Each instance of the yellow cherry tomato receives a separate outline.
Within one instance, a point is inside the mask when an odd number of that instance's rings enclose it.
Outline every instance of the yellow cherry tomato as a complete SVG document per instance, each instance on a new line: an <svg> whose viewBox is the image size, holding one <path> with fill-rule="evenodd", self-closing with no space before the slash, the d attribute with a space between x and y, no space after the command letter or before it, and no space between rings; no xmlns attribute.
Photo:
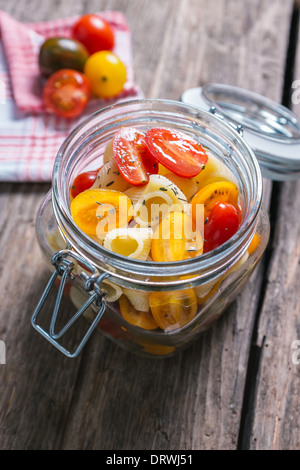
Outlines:
<svg viewBox="0 0 300 470"><path fill-rule="evenodd" d="M209 215L214 205L218 202L226 202L230 203L234 206L237 207L239 192L237 187L234 183L227 181L218 181L220 182L211 183L205 186L199 191L195 195L191 200L192 208L192 215L194 222L196 222L197 216L197 205L204 205L204 222Z"/></svg>
<svg viewBox="0 0 300 470"><path fill-rule="evenodd" d="M154 292L149 295L149 303L151 311L155 321L162 330L172 330L184 326L194 318L197 312L197 298L193 289L187 289L182 291L162 292L164 291Z"/></svg>
<svg viewBox="0 0 300 470"><path fill-rule="evenodd" d="M254 235L252 240L248 248L248 250L249 256L253 254L256 250L260 243L260 235L256 232Z"/></svg>
<svg viewBox="0 0 300 470"><path fill-rule="evenodd" d="M151 313L152 312L137 311L130 302L125 295L122 295L119 300L119 305L122 317L129 323L135 326L137 326L143 329L149 330L153 330L158 328L158 326Z"/></svg>
<svg viewBox="0 0 300 470"><path fill-rule="evenodd" d="M143 350L148 353L155 355L162 356L168 355L174 352L176 348L174 346L170 346L159 344L151 344L144 341L138 341L136 342L142 346L143 346Z"/></svg>
<svg viewBox="0 0 300 470"><path fill-rule="evenodd" d="M101 239L105 237L106 233L110 230L127 225L131 218L130 214L132 205L130 199L124 194L115 190L101 189L89 189L77 195L71 202L71 213L74 221L83 232L89 235L96 236Z"/></svg>
<svg viewBox="0 0 300 470"><path fill-rule="evenodd" d="M151 253L154 261L162 261L166 262L171 261L179 261L201 255L203 251L203 239L198 231L193 232L192 223L192 219L186 213L178 212L172 212L164 217L154 232L151 244Z"/></svg>
<svg viewBox="0 0 300 470"><path fill-rule="evenodd" d="M84 73L89 80L91 85L91 90L93 94L100 98L110 98L119 94L123 88L127 78L126 68L124 64L117 55L109 51L100 51L91 55L87 60L84 67Z"/></svg>

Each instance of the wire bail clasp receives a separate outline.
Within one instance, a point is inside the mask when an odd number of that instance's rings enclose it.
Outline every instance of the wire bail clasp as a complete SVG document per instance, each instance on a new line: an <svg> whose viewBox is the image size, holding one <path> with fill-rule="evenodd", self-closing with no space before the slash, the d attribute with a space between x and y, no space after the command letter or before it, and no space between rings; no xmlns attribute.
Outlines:
<svg viewBox="0 0 300 470"><path fill-rule="evenodd" d="M68 357L72 358L78 356L83 347L86 343L102 316L105 310L105 302L106 292L98 285L106 278L110 275L106 273L100 274L98 270L86 259L71 250L65 249L55 253L52 257L51 262L55 269L32 316L31 322L33 327L55 347ZM79 263L92 273L89 277L83 270L79 276L84 281L84 289L90 294L89 297L60 331L56 332L55 329L63 293L68 279L72 281L76 278L73 272L74 266ZM56 341L63 336L77 320L93 303L98 307L98 311L90 326L76 349L73 353L68 350ZM48 332L37 324L37 319L55 281L59 275L61 278ZM73 258L77 264L72 261Z"/></svg>
<svg viewBox="0 0 300 470"><path fill-rule="evenodd" d="M227 121L230 126L242 136L244 131L243 126L240 124L236 125L232 122L231 121ZM220 119L224 120L224 116L221 114L217 113L217 109L216 106L212 105L209 109L209 112Z"/></svg>

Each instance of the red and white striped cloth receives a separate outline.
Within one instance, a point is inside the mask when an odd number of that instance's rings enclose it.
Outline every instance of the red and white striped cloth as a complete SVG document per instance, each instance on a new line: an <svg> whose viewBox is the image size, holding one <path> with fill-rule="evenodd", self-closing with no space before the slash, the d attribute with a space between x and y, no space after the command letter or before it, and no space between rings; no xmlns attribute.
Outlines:
<svg viewBox="0 0 300 470"><path fill-rule="evenodd" d="M114 102L143 97L143 93L134 82L130 31L123 13L108 10L99 14L109 22L115 32L115 46L113 50L127 66L127 81L122 92L116 99L106 100L94 99L90 101L84 113L80 118L68 119L55 116L44 112L42 100L42 88L43 82L38 65L38 55L40 46L46 38L57 36L71 37L71 27L79 16L70 18L38 23L20 23L5 12L0 11L0 181L39 182L51 181L53 163L60 145L64 139L78 122L92 112Z"/></svg>

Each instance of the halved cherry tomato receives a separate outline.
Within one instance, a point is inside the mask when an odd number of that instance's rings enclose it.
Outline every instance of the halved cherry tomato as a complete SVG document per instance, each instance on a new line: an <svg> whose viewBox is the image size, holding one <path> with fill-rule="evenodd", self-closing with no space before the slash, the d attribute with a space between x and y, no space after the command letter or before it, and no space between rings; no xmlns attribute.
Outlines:
<svg viewBox="0 0 300 470"><path fill-rule="evenodd" d="M164 291L151 293L149 297L149 305L154 319L160 328L164 330L172 330L181 327L185 325L194 318L197 312L197 298L193 288L181 291L174 291L170 292Z"/></svg>
<svg viewBox="0 0 300 470"><path fill-rule="evenodd" d="M120 309L122 316L127 322L131 324L147 330L153 330L158 328L158 326L151 313L152 312L147 312L137 311L130 302L125 295L122 295L119 300Z"/></svg>
<svg viewBox="0 0 300 470"><path fill-rule="evenodd" d="M238 201L239 192L237 187L234 183L227 181L221 181L219 182L211 183L204 187L199 191L194 196L191 201L192 207L192 214L194 222L196 223L197 215L197 205L204 205L204 221L205 222L215 204L218 202L228 202L237 207ZM203 214L201 211L201 217Z"/></svg>
<svg viewBox="0 0 300 470"><path fill-rule="evenodd" d="M203 251L203 243L201 235L197 231L193 232L192 225L192 219L187 214L180 212L172 212L164 217L154 232L151 245L151 252L153 260L161 262L174 261L179 261L201 255Z"/></svg>
<svg viewBox="0 0 300 470"><path fill-rule="evenodd" d="M73 38L79 41L86 47L90 54L94 53L101 50L112 50L114 46L114 33L112 28L109 23L98 15L94 14L87 14L80 17L74 25L72 30L72 34Z"/></svg>
<svg viewBox="0 0 300 470"><path fill-rule="evenodd" d="M207 222L204 227L204 253L208 252L216 248L224 243L228 240L235 234L238 229L239 225L239 217L237 209L232 204L223 202L219 202L214 205L211 211L209 216Z"/></svg>
<svg viewBox="0 0 300 470"><path fill-rule="evenodd" d="M158 163L154 160L145 143L145 134L135 128L129 127L123 127L114 134L113 141L113 157L123 178L132 185L143 185L149 182L149 174L157 174L158 170Z"/></svg>
<svg viewBox="0 0 300 470"><path fill-rule="evenodd" d="M51 75L45 84L43 91L43 100L46 110L60 116L67 118L72 118L81 114L86 106L90 96L90 85L88 79L80 72L70 69L61 69Z"/></svg>
<svg viewBox="0 0 300 470"><path fill-rule="evenodd" d="M132 204L130 199L123 193L117 191L106 189L88 189L75 197L71 203L71 213L74 221L83 232L89 235L96 236L102 240L109 230L127 225L131 218L131 210Z"/></svg>
<svg viewBox="0 0 300 470"><path fill-rule="evenodd" d="M203 147L196 140L185 134L176 130L161 128L151 128L146 133L146 144L156 160L177 175L188 178L193 177L200 173L207 161L208 157Z"/></svg>
<svg viewBox="0 0 300 470"><path fill-rule="evenodd" d="M72 198L74 198L79 194L84 191L90 188L94 183L96 179L98 172L100 168L99 169L82 173L77 176L74 180L70 190L70 194Z"/></svg>

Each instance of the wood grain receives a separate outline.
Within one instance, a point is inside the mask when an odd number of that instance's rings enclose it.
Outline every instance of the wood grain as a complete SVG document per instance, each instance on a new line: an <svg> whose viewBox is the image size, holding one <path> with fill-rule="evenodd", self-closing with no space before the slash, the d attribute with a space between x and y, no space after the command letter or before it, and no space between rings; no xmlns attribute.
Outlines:
<svg viewBox="0 0 300 470"><path fill-rule="evenodd" d="M251 340L263 282L263 263L252 277L247 287L213 328L181 355L165 360L146 360L131 355L98 334L93 336L80 356L74 360L66 359L31 328L30 317L48 278L35 237L34 224L36 210L50 185L2 184L0 198L0 234L1 238L0 279L2 307L0 311L0 337L7 345L7 364L0 369L0 449L9 449L233 449L237 448ZM213 3L202 0L128 0L95 1L91 0L9 1L0 0L0 7L22 21L37 21L105 9L117 9L124 12L131 29L136 82L143 88L146 97L178 99L184 89L211 81L229 83L253 90L280 102L282 92L285 62L293 1L255 0L240 2L233 0L217 0ZM274 261L273 284L280 290L276 270L291 261L296 248L285 246L285 257ZM268 205L271 186L267 182L265 199ZM265 301L274 307L270 288ZM289 203L294 209L291 188L287 193ZM282 219L286 207L283 203L279 211ZM262 385L266 372L264 367L260 378ZM254 436L261 417L258 412ZM276 401L283 407L289 403ZM280 235L284 241L284 226ZM264 445L271 445L265 438ZM287 299L291 291L285 293Z"/></svg>
<svg viewBox="0 0 300 470"><path fill-rule="evenodd" d="M251 449L268 449L283 450L300 449L300 434L299 397L300 379L299 346L297 342L300 338L300 299L299 295L300 285L300 224L298 215L300 200L300 187L299 180L280 184L278 188L280 192L278 214L274 236L272 256L267 278L265 297L258 327L257 347L260 352L259 359L256 391L251 415L252 423L247 445ZM296 63L293 80L300 79L300 35L298 41ZM292 98L291 108L300 118L300 105Z"/></svg>

